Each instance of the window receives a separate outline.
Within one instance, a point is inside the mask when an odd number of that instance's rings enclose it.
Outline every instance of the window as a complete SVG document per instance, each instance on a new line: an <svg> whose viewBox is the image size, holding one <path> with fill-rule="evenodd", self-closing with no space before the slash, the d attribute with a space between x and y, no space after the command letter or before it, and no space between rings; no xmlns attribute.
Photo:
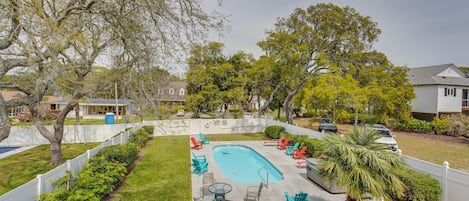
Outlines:
<svg viewBox="0 0 469 201"><path fill-rule="evenodd" d="M169 94L172 95L174 95L174 89L172 88L169 89Z"/></svg>
<svg viewBox="0 0 469 201"><path fill-rule="evenodd" d="M444 88L444 96L452 96L456 97L456 88Z"/></svg>
<svg viewBox="0 0 469 201"><path fill-rule="evenodd" d="M183 88L182 87L179 91L179 95L181 96L185 95L185 92Z"/></svg>

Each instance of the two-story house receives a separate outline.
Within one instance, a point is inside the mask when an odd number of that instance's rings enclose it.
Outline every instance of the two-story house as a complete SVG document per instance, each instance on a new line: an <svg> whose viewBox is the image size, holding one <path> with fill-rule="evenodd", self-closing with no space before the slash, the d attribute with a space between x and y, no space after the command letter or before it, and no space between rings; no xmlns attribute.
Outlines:
<svg viewBox="0 0 469 201"><path fill-rule="evenodd" d="M458 67L453 64L442 64L444 65L426 66L427 67L410 68L408 72L408 77L409 81L414 87L414 91L416 98L411 102L413 115L415 118L429 120L442 114L460 113L469 112L468 92L469 90L469 78L464 73L460 71Z"/></svg>

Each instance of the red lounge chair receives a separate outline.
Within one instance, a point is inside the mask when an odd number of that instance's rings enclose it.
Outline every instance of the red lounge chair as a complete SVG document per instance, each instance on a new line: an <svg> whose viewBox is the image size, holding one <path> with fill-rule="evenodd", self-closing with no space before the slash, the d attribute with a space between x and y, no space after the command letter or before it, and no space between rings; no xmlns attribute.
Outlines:
<svg viewBox="0 0 469 201"><path fill-rule="evenodd" d="M289 141L289 139L285 139L282 143L283 144L281 144L276 147L280 150L285 150L287 145L288 145Z"/></svg>
<svg viewBox="0 0 469 201"><path fill-rule="evenodd" d="M194 137L191 137L191 140L193 145L192 149L199 149L203 148L203 144L202 143L198 143Z"/></svg>
<svg viewBox="0 0 469 201"><path fill-rule="evenodd" d="M282 141L286 138L282 136L280 138L276 140L272 139L271 141L264 141L264 146L278 146L282 144Z"/></svg>
<svg viewBox="0 0 469 201"><path fill-rule="evenodd" d="M304 156L302 155L306 152L307 148L306 146L303 146L301 150L295 150L293 154L293 158L296 159L301 159L305 160Z"/></svg>

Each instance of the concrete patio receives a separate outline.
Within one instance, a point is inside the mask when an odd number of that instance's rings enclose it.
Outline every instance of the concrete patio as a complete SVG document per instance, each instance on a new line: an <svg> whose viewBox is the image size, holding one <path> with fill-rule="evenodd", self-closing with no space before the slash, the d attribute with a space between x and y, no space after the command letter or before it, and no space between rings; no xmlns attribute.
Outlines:
<svg viewBox="0 0 469 201"><path fill-rule="evenodd" d="M308 201L344 201L347 196L344 194L331 194L306 177L306 168L300 168L296 167L296 160L285 154L285 150L278 150L276 146L264 146L262 141L230 141L228 142L210 142L210 144L205 144L201 150L190 150L197 155L205 155L209 164L208 171L213 173L216 182L222 182L230 184L232 187L232 191L225 196L226 200L239 201L244 200L246 190L249 185L236 183L223 175L223 173L215 161L212 153L212 149L215 145L232 144L240 144L249 146L267 159L279 170L283 173L284 179L281 181L268 184L268 188L263 188L261 193L260 200L265 201L276 201L285 200L284 192L288 192L291 195L301 191L308 193ZM203 175L199 176L196 174L192 174L192 194L193 200L214 200L214 196L212 195L205 196L204 199L197 199L201 197L203 182Z"/></svg>

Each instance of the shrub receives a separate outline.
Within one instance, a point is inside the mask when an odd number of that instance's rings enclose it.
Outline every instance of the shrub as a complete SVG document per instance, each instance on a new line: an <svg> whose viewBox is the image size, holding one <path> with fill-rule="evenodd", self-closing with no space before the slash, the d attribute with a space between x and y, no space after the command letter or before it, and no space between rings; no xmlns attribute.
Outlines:
<svg viewBox="0 0 469 201"><path fill-rule="evenodd" d="M321 140L317 139L313 139L305 138L302 142L303 145L308 147L307 150L307 151L312 157L317 158L322 152L324 148L324 146Z"/></svg>
<svg viewBox="0 0 469 201"><path fill-rule="evenodd" d="M462 136L468 138L469 138L469 117L463 114L454 114L456 115L451 115L446 117L450 123L448 134L448 135L456 137Z"/></svg>
<svg viewBox="0 0 469 201"><path fill-rule="evenodd" d="M431 122L434 131L435 131L436 134L447 134L450 128L450 123L448 119L444 119L436 118Z"/></svg>
<svg viewBox="0 0 469 201"><path fill-rule="evenodd" d="M281 133L285 130L284 127L280 126L270 126L266 127L264 132L265 132L266 135L274 139L278 139L279 138Z"/></svg>
<svg viewBox="0 0 469 201"><path fill-rule="evenodd" d="M127 143L129 144L115 145L106 147L99 151L97 155L95 156L103 156L107 161L111 161L115 162L124 163L126 167L127 167L132 164L135 159L136 159L138 154L138 150L137 145L136 145L132 143Z"/></svg>
<svg viewBox="0 0 469 201"><path fill-rule="evenodd" d="M149 135L146 131L146 130L142 128L140 129L139 129L133 133L132 134L129 139L129 142L133 143L140 147L141 147L145 144L149 137Z"/></svg>
<svg viewBox="0 0 469 201"><path fill-rule="evenodd" d="M432 124L433 123L422 120L416 119L415 119L411 118L408 122L394 122L394 127L398 127L397 128L402 130L415 132L424 133L433 133Z"/></svg>
<svg viewBox="0 0 469 201"><path fill-rule="evenodd" d="M142 126L142 130L143 128L149 135L153 134L154 130L154 126L152 125L144 125L146 126Z"/></svg>
<svg viewBox="0 0 469 201"><path fill-rule="evenodd" d="M400 169L395 172L400 178L402 182L406 185L407 189L404 195L401 199L395 198L392 200L407 201L435 201L439 200L442 192L441 191L439 181L433 178L429 175L418 172L412 169Z"/></svg>
<svg viewBox="0 0 469 201"><path fill-rule="evenodd" d="M69 200L101 200L110 193L112 192L115 186L119 181L120 177L124 176L126 172L125 164L106 160L102 155L98 157L94 157L89 160L89 162L85 163L83 169L79 172L78 177L72 189L72 192L68 199Z"/></svg>

